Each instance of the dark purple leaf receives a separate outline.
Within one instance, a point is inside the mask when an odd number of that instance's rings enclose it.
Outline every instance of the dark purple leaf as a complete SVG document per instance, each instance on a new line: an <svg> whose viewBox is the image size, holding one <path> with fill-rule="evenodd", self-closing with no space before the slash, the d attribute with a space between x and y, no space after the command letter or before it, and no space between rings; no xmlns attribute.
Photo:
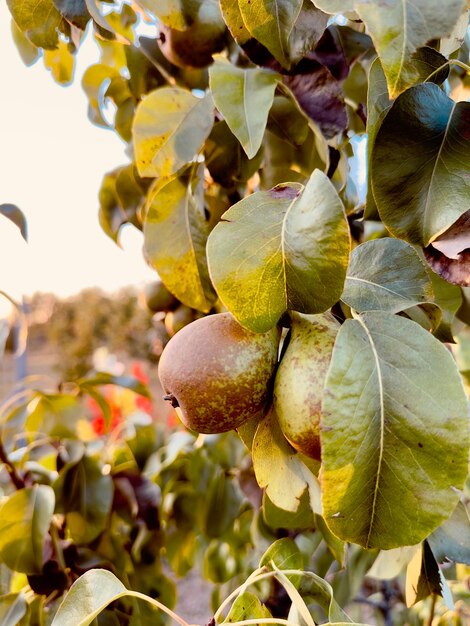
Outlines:
<svg viewBox="0 0 470 626"><path fill-rule="evenodd" d="M314 51L308 54L308 58L317 61L328 68L333 76L339 80L344 80L349 74L350 67L356 59L373 47L370 37L349 27L343 26L331 25L324 33Z"/></svg>
<svg viewBox="0 0 470 626"><path fill-rule="evenodd" d="M433 241L424 251L426 259L432 270L448 282L459 285L466 286L470 286L470 209L460 217L448 230Z"/></svg>
<svg viewBox="0 0 470 626"><path fill-rule="evenodd" d="M299 104L304 111L313 121L317 123L325 137L330 138L346 129L348 125L348 117L341 86L328 69L316 61L304 59L296 68L296 75L284 76L284 82L294 94Z"/></svg>

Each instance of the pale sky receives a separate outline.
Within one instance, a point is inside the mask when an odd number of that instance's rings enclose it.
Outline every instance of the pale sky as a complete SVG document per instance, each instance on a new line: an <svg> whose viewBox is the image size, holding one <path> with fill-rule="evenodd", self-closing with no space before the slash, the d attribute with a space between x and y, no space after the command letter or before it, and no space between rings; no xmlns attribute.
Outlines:
<svg viewBox="0 0 470 626"><path fill-rule="evenodd" d="M97 196L103 173L128 162L124 154L124 143L112 132L92 125L87 116L87 99L81 87L81 77L85 68L99 60L99 50L90 38L79 51L74 83L66 88L57 85L40 60L33 67L24 66L13 43L10 31L10 15L4 2L0 2L0 75L3 81L0 105L0 203L15 203L27 215L29 243L25 244L16 228L0 215L0 289L16 298L39 291L51 291L63 296L75 293L84 287L97 285L110 292L126 284L139 284L156 278L156 274L146 266L141 251L143 241L141 233L132 227L124 227L121 237L123 252L101 230L97 218L98 202Z"/></svg>
<svg viewBox="0 0 470 626"><path fill-rule="evenodd" d="M145 265L142 254L143 235L133 227L125 227L121 232L122 251L102 231L98 222L98 193L103 173L128 162L124 152L125 145L114 132L94 126L87 118L87 99L81 87L81 77L86 68L99 60L99 49L89 36L78 52L74 83L67 87L58 86L44 66L42 58L31 67L24 66L13 42L10 32L10 15L4 2L0 2L0 75L2 79L2 92L0 100L0 203L15 203L25 213L28 223L28 245L23 241L16 227L0 215L0 289L16 299L40 291L52 291L61 296L71 295L88 286L99 286L109 292L128 284L139 285L156 278L156 273ZM6 303L0 297L0 318Z"/></svg>

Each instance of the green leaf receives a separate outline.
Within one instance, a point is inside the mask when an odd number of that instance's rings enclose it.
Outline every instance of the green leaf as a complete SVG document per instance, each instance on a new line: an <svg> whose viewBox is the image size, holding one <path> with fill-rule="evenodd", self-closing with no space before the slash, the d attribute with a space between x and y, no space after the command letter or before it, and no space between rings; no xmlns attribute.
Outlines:
<svg viewBox="0 0 470 626"><path fill-rule="evenodd" d="M314 525L314 515L311 508L309 491L305 490L299 500L298 510L294 513L290 512L278 507L272 503L266 493L263 494L262 506L263 518L266 524L271 528L275 529L279 528L296 530L303 529L311 529Z"/></svg>
<svg viewBox="0 0 470 626"><path fill-rule="evenodd" d="M252 37L250 32L246 26L242 16L239 0L220 0L220 6L224 20L230 32L237 43L241 46L248 42Z"/></svg>
<svg viewBox="0 0 470 626"><path fill-rule="evenodd" d="M304 559L300 550L295 542L292 538L284 537L272 543L260 559L259 567L267 566L272 570L272 561L276 567L281 570L297 569L301 571L304 567ZM286 577L293 583L295 587L298 587L301 579L301 576L291 574Z"/></svg>
<svg viewBox="0 0 470 626"><path fill-rule="evenodd" d="M84 456L76 463L68 464L62 471L53 486L56 494L57 504L57 512L65 513L68 531L72 539L77 543L88 543L97 537L106 527L112 503L114 491L112 477L108 474L103 474L100 466L96 460L88 456Z"/></svg>
<svg viewBox="0 0 470 626"><path fill-rule="evenodd" d="M110 374L106 372L97 372L94 376L87 378L83 378L75 381L79 387L86 390L91 387L106 385L113 385L128 389L144 397L148 398L152 397L146 384L131 376L118 376Z"/></svg>
<svg viewBox="0 0 470 626"><path fill-rule="evenodd" d="M119 579L110 572L103 569L93 569L88 571L75 582L63 600L50 626L87 626L113 601L127 594L127 590Z"/></svg>
<svg viewBox="0 0 470 626"><path fill-rule="evenodd" d="M264 45L283 66L290 70L292 63L289 52L289 38L302 8L303 0L238 0L241 13L244 23L254 38Z"/></svg>
<svg viewBox="0 0 470 626"><path fill-rule="evenodd" d="M292 611L295 612L297 622L301 622L307 626L315 626L315 622L313 621L312 616L302 596L296 588L290 578L273 563L272 564L273 569L277 572L276 577L284 588L292 603L290 615Z"/></svg>
<svg viewBox="0 0 470 626"><path fill-rule="evenodd" d="M0 214L3 215L17 226L20 231L22 236L25 241L27 241L27 222L25 217L23 213L16 205L10 204L0 204Z"/></svg>
<svg viewBox="0 0 470 626"><path fill-rule="evenodd" d="M126 142L131 142L132 138L132 126L135 110L135 104L133 98L130 97L119 105L116 111L114 122L114 127L119 136Z"/></svg>
<svg viewBox="0 0 470 626"><path fill-rule="evenodd" d="M40 51L38 47L31 43L20 28L19 28L14 20L11 20L11 32L13 40L24 64L31 67L38 59L40 55Z"/></svg>
<svg viewBox="0 0 470 626"><path fill-rule="evenodd" d="M75 60L75 56L70 51L67 43L63 41L59 41L57 48L53 50L48 50L44 51L44 64L46 68L50 70L55 81L60 84L65 86L71 83L73 78Z"/></svg>
<svg viewBox="0 0 470 626"><path fill-rule="evenodd" d="M141 101L136 110L133 126L134 147L139 174L144 177L169 177L195 158L209 134L213 124L213 103L209 92L202 99L183 89L174 87L162 87L151 92Z"/></svg>
<svg viewBox="0 0 470 626"><path fill-rule="evenodd" d="M291 99L283 96L275 96L270 112L268 122L268 129L282 139L287 141L296 147L300 146L306 141L309 131L308 120L305 115Z"/></svg>
<svg viewBox="0 0 470 626"><path fill-rule="evenodd" d="M342 300L358 312L377 310L396 313L432 299L433 295L431 282L424 264L412 246L400 240L389 238L367 241L352 251Z"/></svg>
<svg viewBox="0 0 470 626"><path fill-rule="evenodd" d="M234 547L230 544L226 542L221 542L220 539L213 539L210 543L204 554L203 565L203 570L204 578L216 584L225 583L231 580L237 572L237 556Z"/></svg>
<svg viewBox="0 0 470 626"><path fill-rule="evenodd" d="M470 380L470 330L469 326L465 326L457 335L457 344L454 352L457 365L461 373L467 381Z"/></svg>
<svg viewBox="0 0 470 626"><path fill-rule="evenodd" d="M417 323L423 328L435 334L442 321L442 311L438 306L431 302L429 302L414 306L404 310L403 313L410 319Z"/></svg>
<svg viewBox="0 0 470 626"><path fill-rule="evenodd" d="M185 16L185 5L189 4L182 0L137 0L138 5L147 9L153 13L165 24L170 27L178 30L182 30L186 29L188 25Z"/></svg>
<svg viewBox="0 0 470 626"><path fill-rule="evenodd" d="M452 315L451 322L457 313L460 320L468 323L465 314L465 296L466 288L450 283L438 274L428 265L428 269L432 282L435 295L435 302L445 311ZM431 246L427 249L422 251L427 262L432 262L427 252L435 246ZM443 254L440 254L441 259L445 258ZM443 269L441 264L441 268L437 267L437 270ZM453 259L448 258L449 261L453 261Z"/></svg>
<svg viewBox="0 0 470 626"><path fill-rule="evenodd" d="M272 618L272 616L268 609L261 602L258 597L251 593L245 591L238 596L232 605L228 615L221 624L238 622L246 619L267 618L265 617Z"/></svg>
<svg viewBox="0 0 470 626"><path fill-rule="evenodd" d="M327 26L329 18L327 14L317 9L310 0L303 0L300 12L291 31L288 42L288 59L292 66L300 61L310 52L315 48L323 35Z"/></svg>
<svg viewBox="0 0 470 626"><path fill-rule="evenodd" d="M379 0L355 0L354 8L365 23L381 60L388 86L390 97L395 98L406 89L421 79L421 74L413 59L414 52L434 39L439 39L449 34L460 16L464 7L464 0L448 0L443 8L441 0Z"/></svg>
<svg viewBox="0 0 470 626"><path fill-rule="evenodd" d="M368 164L367 173L367 190L366 205L364 213L364 219L378 219L377 209L373 194L371 172L371 166L372 150L375 142L375 138L384 118L391 107L393 102L389 97L386 80L379 57L372 64L369 71L368 81L367 104L367 121L366 125L367 139L367 160Z"/></svg>
<svg viewBox="0 0 470 626"><path fill-rule="evenodd" d="M27 432L34 433L40 432L45 433L53 437L74 437L76 433L76 426L77 422L83 415L83 410L79 401L75 395L67 394L40 394L37 403L28 415L26 422L26 428Z"/></svg>
<svg viewBox="0 0 470 626"><path fill-rule="evenodd" d="M438 527L427 539L431 549L437 561L441 563L449 560L470 565L470 522L467 509L463 503L459 502L451 517Z"/></svg>
<svg viewBox="0 0 470 626"><path fill-rule="evenodd" d="M16 626L27 613L27 606L24 595L21 593L10 593L0 597L0 623L4 626Z"/></svg>
<svg viewBox="0 0 470 626"><path fill-rule="evenodd" d="M319 576L314 573L306 570L303 575L299 588L299 592L305 600L311 600L319 605L323 610L328 619L332 622L336 624L342 623L347 624L351 623L347 615L335 600L333 594L333 590L329 583Z"/></svg>
<svg viewBox="0 0 470 626"><path fill-rule="evenodd" d="M27 37L34 45L47 49L53 49L57 47L58 41L58 27L62 25L62 17L55 7L53 0L7 0L7 4L14 20L20 29L24 32Z"/></svg>
<svg viewBox="0 0 470 626"><path fill-rule="evenodd" d="M53 489L46 485L36 485L18 491L9 497L0 508L0 518L2 522L0 529L0 560L14 571L32 574L42 572L44 543L54 512L55 498Z"/></svg>
<svg viewBox="0 0 470 626"><path fill-rule="evenodd" d="M209 226L205 216L202 197L203 165L196 168L191 168L190 172L156 188L154 193L149 194L147 211L144 224L144 249L149 262L157 271L164 284L183 304L201 311L208 312L216 299L208 274L206 255L206 243L209 232Z"/></svg>
<svg viewBox="0 0 470 626"><path fill-rule="evenodd" d="M196 552L200 550L200 542L194 530L183 527L172 533L167 533L165 537L165 548L166 558L171 568L176 575L182 577L186 576L193 567L195 563L196 556ZM227 561L223 567L224 571L230 570L230 565ZM197 505L193 501L193 507Z"/></svg>
<svg viewBox="0 0 470 626"><path fill-rule="evenodd" d="M245 27L258 42L266 47L282 66L289 69L303 58L307 52L313 49L326 28L328 16L316 9L310 1L296 0L238 0L238 4L244 25L242 36L246 43ZM232 24L239 20L230 14ZM235 34L237 41L241 44L239 35ZM232 25L232 32L236 32Z"/></svg>
<svg viewBox="0 0 470 626"><path fill-rule="evenodd" d="M463 301L461 289L457 285L452 285L433 272L429 271L434 294L433 302L442 310L442 318L440 323L434 334L440 341L454 343L454 339L451 326L455 318L457 312L461 306Z"/></svg>
<svg viewBox="0 0 470 626"><path fill-rule="evenodd" d="M266 493L273 504L279 508L295 513L298 509L301 497L308 488L310 498L310 507L315 512L320 513L319 486L316 478L285 439L279 427L275 414L272 410L258 427L253 443L252 451L254 472L259 486L266 489Z"/></svg>
<svg viewBox="0 0 470 626"><path fill-rule="evenodd" d="M99 192L99 214L98 214L100 225L104 232L119 246L119 234L121 227L132 219L132 215L128 215L126 211L121 206L118 199L116 189L116 182L118 171L115 170L106 174L103 178Z"/></svg>
<svg viewBox="0 0 470 626"><path fill-rule="evenodd" d="M134 34L132 27L136 20L135 13L129 5L124 4L121 8L121 13L109 12L105 14L100 11L101 6L97 0L85 0L87 8L93 20L95 29L101 38L111 41L115 41L122 44L134 44Z"/></svg>
<svg viewBox="0 0 470 626"><path fill-rule="evenodd" d="M397 99L385 118L377 134L372 152L371 171L374 196L381 218L385 225L395 236L425 247L445 231L467 210L470 187L468 172L470 165L470 142L463 139L470 134L470 104L466 102L454 102L435 84L428 83L411 87Z"/></svg>
<svg viewBox="0 0 470 626"><path fill-rule="evenodd" d="M332 588L336 602L341 606L349 603L360 592L364 578L377 557L378 550L365 550L356 545L348 545L347 552L347 568L337 572L332 582ZM335 620L330 617L330 621L342 621L345 619L339 617ZM326 567L331 567L328 561Z"/></svg>
<svg viewBox="0 0 470 626"><path fill-rule="evenodd" d="M217 55L214 63L209 70L210 84L215 105L223 116L228 126L240 142L250 160L257 154L262 142L267 122L269 111L273 103L274 93L277 83L280 78L278 74L271 71L259 68L246 69L235 67L221 56Z"/></svg>
<svg viewBox="0 0 470 626"><path fill-rule="evenodd" d="M83 391L91 398L95 401L101 411L106 429L107 431L112 425L112 409L109 403L103 394L94 387L82 387Z"/></svg>
<svg viewBox="0 0 470 626"><path fill-rule="evenodd" d="M425 46L418 49L412 56L412 60L417 76L417 82L431 82L438 85L443 84L449 75L449 65L446 57L430 46Z"/></svg>
<svg viewBox="0 0 470 626"><path fill-rule="evenodd" d="M316 529L322 536L330 552L338 562L340 567L344 569L347 555L347 546L345 542L341 540L332 533L328 527L324 519L321 515L316 514L314 520L314 525Z"/></svg>
<svg viewBox="0 0 470 626"><path fill-rule="evenodd" d="M314 5L327 13L332 14L336 14L341 13L350 12L354 10L354 6L355 0L313 0Z"/></svg>
<svg viewBox="0 0 470 626"><path fill-rule="evenodd" d="M270 190L258 192L242 200L226 212L208 239L208 258L210 275L220 299L243 326L256 332L264 332L272 328L286 310L295 310L306 313L324 312L338 300L342 292L349 254L349 232L342 204L332 184L322 172L315 170L305 187L295 183L285 183Z"/></svg>
<svg viewBox="0 0 470 626"><path fill-rule="evenodd" d="M293 182L306 183L315 169L327 171L328 154L327 153L328 147L324 138L317 127L312 122L308 126L314 126L315 132L310 128L307 129L307 136L305 140L300 146L294 144L285 137L280 137L279 129L272 129L272 124L268 123L268 127L263 144L263 163L260 171L261 183L261 189L266 190L288 181ZM293 113L289 118L291 123L297 114Z"/></svg>
<svg viewBox="0 0 470 626"><path fill-rule="evenodd" d="M372 152L377 133L393 102L389 97L387 84L380 60L378 58L372 63L369 73L367 104L367 153L368 163L371 164ZM437 69L445 64L447 59L432 48L426 47L417 50L413 55L413 62L422 82ZM366 206L364 219L374 219L378 217L372 189L371 168L369 164L367 180L368 184ZM434 75L431 80L437 84L441 83L447 78L449 71L447 65L442 70Z"/></svg>
<svg viewBox="0 0 470 626"><path fill-rule="evenodd" d="M219 466L215 466L210 480L208 485L202 512L202 528L207 537L212 538L220 537L232 527L240 509L241 497L232 480L226 476L225 470Z"/></svg>
<svg viewBox="0 0 470 626"><path fill-rule="evenodd" d="M93 123L107 128L109 126L102 114L101 109L104 103L103 99L104 83L119 75L118 71L104 64L98 63L89 66L84 73L82 79L82 86L89 100L88 113L88 117Z"/></svg>
<svg viewBox="0 0 470 626"><path fill-rule="evenodd" d="M304 569L304 563L302 553L293 539L288 537L284 537L275 541L274 543L270 545L261 558L259 563L259 567L270 566L272 560L279 569Z"/></svg>
<svg viewBox="0 0 470 626"><path fill-rule="evenodd" d="M145 201L145 192L148 184L139 177L133 163L107 173L103 178L99 192L99 221L104 232L118 245L120 229L126 222L140 228L139 213ZM99 123L99 119L94 121Z"/></svg>
<svg viewBox="0 0 470 626"><path fill-rule="evenodd" d="M263 155L263 149L261 148L253 159L249 159L235 136L230 130L226 122L224 120L216 122L205 144L204 150L205 152L206 166L215 182L219 183L222 187L231 188L237 185L241 182L245 182L258 171L262 161Z"/></svg>
<svg viewBox="0 0 470 626"><path fill-rule="evenodd" d="M354 320L346 320L339 332L325 386L322 426L322 489L324 518L333 533L339 537L367 548L387 549L418 543L452 513L458 501L457 489L461 489L466 477L469 441L467 403L461 380L450 352L429 333L410 320L380 312L369 312Z"/></svg>

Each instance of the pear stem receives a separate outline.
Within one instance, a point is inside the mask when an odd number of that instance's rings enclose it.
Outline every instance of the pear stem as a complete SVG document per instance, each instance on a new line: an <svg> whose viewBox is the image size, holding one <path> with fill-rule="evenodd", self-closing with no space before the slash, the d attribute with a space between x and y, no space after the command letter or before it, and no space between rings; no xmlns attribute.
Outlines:
<svg viewBox="0 0 470 626"><path fill-rule="evenodd" d="M163 397L164 400L170 402L173 408L178 408L179 406L179 404L176 398L173 394L172 395L171 393L164 396Z"/></svg>

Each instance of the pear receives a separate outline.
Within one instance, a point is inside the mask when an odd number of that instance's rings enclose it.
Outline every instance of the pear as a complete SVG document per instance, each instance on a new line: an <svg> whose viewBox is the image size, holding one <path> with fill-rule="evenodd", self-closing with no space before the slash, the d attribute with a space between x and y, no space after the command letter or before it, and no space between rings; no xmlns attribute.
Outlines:
<svg viewBox="0 0 470 626"><path fill-rule="evenodd" d="M153 313L170 311L175 309L179 305L179 301L177 299L165 286L160 280L147 283L144 288L143 295L146 306Z"/></svg>
<svg viewBox="0 0 470 626"><path fill-rule="evenodd" d="M183 5L183 12L186 22L186 28L182 30L175 29L163 23L159 23L160 41L160 46L163 53L171 63L181 68L191 67L196 68L204 67L212 63L212 54L222 51L227 43L227 30L219 4L213 0L184 0Z"/></svg>
<svg viewBox="0 0 470 626"><path fill-rule="evenodd" d="M282 432L291 445L297 450L314 459L321 460L320 424L321 406L325 379L339 325L331 314L309 315L293 313L292 320L290 341L282 358L276 375L274 387L274 405Z"/></svg>
<svg viewBox="0 0 470 626"><path fill-rule="evenodd" d="M165 399L171 401L184 425L191 430L201 433L221 433L236 428L251 417L265 412L271 400L272 382L277 362L280 334L277 328L263 334L254 333L245 329L227 312L202 317L186 326L170 339L160 358L158 372L162 386L167 395Z"/></svg>
<svg viewBox="0 0 470 626"><path fill-rule="evenodd" d="M187 325L194 321L198 312L182 304L173 311L167 313L164 321L167 332L170 337L174 336L178 332Z"/></svg>

